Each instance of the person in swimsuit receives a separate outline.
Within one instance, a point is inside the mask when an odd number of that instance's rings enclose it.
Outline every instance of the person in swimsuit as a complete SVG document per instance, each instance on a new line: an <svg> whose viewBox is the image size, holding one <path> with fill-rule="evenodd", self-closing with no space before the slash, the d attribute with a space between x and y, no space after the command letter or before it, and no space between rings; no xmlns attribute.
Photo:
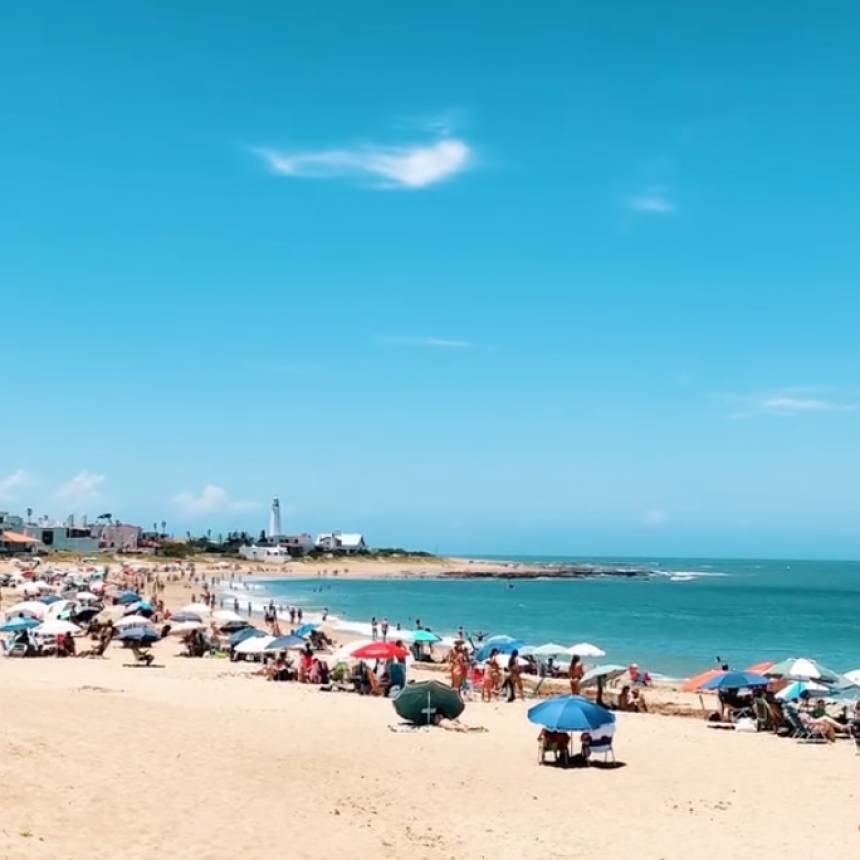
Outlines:
<svg viewBox="0 0 860 860"><path fill-rule="evenodd" d="M522 678L519 663L519 653L516 649L511 652L509 659L507 668L508 672L509 692L508 702L513 702L518 696L522 701L524 698Z"/></svg>
<svg viewBox="0 0 860 860"><path fill-rule="evenodd" d="M467 662L465 650L462 641L458 640L455 644L449 655L449 665L452 688L459 691L462 687L467 675Z"/></svg>
<svg viewBox="0 0 860 860"><path fill-rule="evenodd" d="M498 662L498 649L492 649L490 655L485 664L482 682L482 688L481 697L483 702L491 702L496 694L499 685L500 675L500 668Z"/></svg>
<svg viewBox="0 0 860 860"><path fill-rule="evenodd" d="M571 695L580 695L581 682L584 672L583 666L579 655L573 655L568 672L571 691Z"/></svg>

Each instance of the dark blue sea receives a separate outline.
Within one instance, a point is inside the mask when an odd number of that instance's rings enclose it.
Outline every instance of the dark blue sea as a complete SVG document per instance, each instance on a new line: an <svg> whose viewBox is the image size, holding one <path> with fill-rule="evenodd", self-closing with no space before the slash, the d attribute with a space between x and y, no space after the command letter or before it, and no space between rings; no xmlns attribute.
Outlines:
<svg viewBox="0 0 860 860"><path fill-rule="evenodd" d="M529 644L592 642L607 652L605 662L636 663L654 673L680 678L713 665L717 655L737 668L765 659L779 660L791 656L810 656L841 672L860 667L860 562L623 559L613 563L644 566L657 574L645 580L610 578L516 581L513 588L498 580L399 579L371 580L324 578L258 581L253 599L302 606L308 615L327 607L342 629L367 634L372 615L413 628L416 618L442 636L459 627L511 635ZM584 559L552 559L556 562L583 563ZM550 559L520 558L525 563ZM590 560L604 565L610 560Z"/></svg>

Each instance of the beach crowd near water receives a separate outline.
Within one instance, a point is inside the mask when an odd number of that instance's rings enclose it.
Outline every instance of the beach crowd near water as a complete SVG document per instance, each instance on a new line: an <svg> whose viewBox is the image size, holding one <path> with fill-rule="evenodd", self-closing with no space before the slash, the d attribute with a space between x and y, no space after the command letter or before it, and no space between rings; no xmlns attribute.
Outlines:
<svg viewBox="0 0 860 860"><path fill-rule="evenodd" d="M129 856L204 857L241 850L253 860L274 851L280 837L264 838L286 795L292 819L319 822L290 834L291 852L302 858L349 851L353 857L518 857L540 845L548 858L598 850L609 857L699 858L725 852L744 858L786 847L812 858L841 856L858 838L855 735L860 735L857 678L843 676L807 657L737 668L721 658L682 685L665 685L635 664L614 665L592 644L531 646L497 631L458 629L452 637L439 636L418 616L404 626L381 615L370 618L366 636L349 642L325 606L315 612L270 598L259 604L248 572L200 563L77 563L1 564L0 755L6 778L0 788L0 856L98 858L128 854L127 833L139 833ZM789 785L802 774L804 817L772 786ZM452 813L476 805L492 809L494 824L485 828ZM175 803L166 803L155 786L165 780L181 789ZM580 828L567 817L572 795L590 826Z"/></svg>

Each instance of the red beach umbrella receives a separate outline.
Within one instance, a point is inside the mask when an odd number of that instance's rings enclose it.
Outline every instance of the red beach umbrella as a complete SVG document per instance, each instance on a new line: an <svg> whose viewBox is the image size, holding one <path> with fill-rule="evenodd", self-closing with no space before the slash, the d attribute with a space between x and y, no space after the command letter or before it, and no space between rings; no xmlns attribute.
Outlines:
<svg viewBox="0 0 860 860"><path fill-rule="evenodd" d="M377 660L405 658L408 654L405 648L390 642L372 642L363 646L352 652L353 657L359 659L379 659Z"/></svg>
<svg viewBox="0 0 860 860"><path fill-rule="evenodd" d="M709 669L690 678L679 689L684 692L694 692L700 689L704 683L722 672L719 668Z"/></svg>

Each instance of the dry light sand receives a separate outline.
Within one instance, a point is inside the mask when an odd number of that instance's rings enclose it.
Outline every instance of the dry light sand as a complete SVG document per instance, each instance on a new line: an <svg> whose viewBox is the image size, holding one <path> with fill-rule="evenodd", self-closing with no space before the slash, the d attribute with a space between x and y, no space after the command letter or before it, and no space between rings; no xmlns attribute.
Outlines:
<svg viewBox="0 0 860 860"><path fill-rule="evenodd" d="M680 860L793 856L810 860L858 857L860 808L857 801L859 760L849 742L821 748L765 736L711 732L698 721L647 715L620 715L617 737L618 769L559 769L536 766L536 729L526 722L523 704L468 705L463 720L489 728L487 734L391 733L386 726L395 718L389 701L234 676L237 667L221 660L173 660L174 643L159 644L159 669L124 668L120 649L111 649L108 660L0 660L0 857L107 860L158 857L264 860L276 855L298 858L431 858L435 860L593 857Z"/></svg>
<svg viewBox="0 0 860 860"><path fill-rule="evenodd" d="M462 718L467 725L487 727L485 735L443 732L393 733L387 727L397 719L389 701L243 677L241 663L177 658L178 643L168 640L155 646L158 668L126 668L126 653L113 644L106 659L0 659L0 860L133 860L156 857L165 860L268 860L272 857L363 860L480 860L559 860L570 857L651 860L749 860L782 856L837 860L860 857L860 763L849 740L830 746L804 745L770 736L709 731L701 720L653 715L619 714L616 738L617 768L561 769L536 765L536 728L525 720L528 703L469 704ZM191 585L171 582L166 596L173 607L188 601Z"/></svg>

